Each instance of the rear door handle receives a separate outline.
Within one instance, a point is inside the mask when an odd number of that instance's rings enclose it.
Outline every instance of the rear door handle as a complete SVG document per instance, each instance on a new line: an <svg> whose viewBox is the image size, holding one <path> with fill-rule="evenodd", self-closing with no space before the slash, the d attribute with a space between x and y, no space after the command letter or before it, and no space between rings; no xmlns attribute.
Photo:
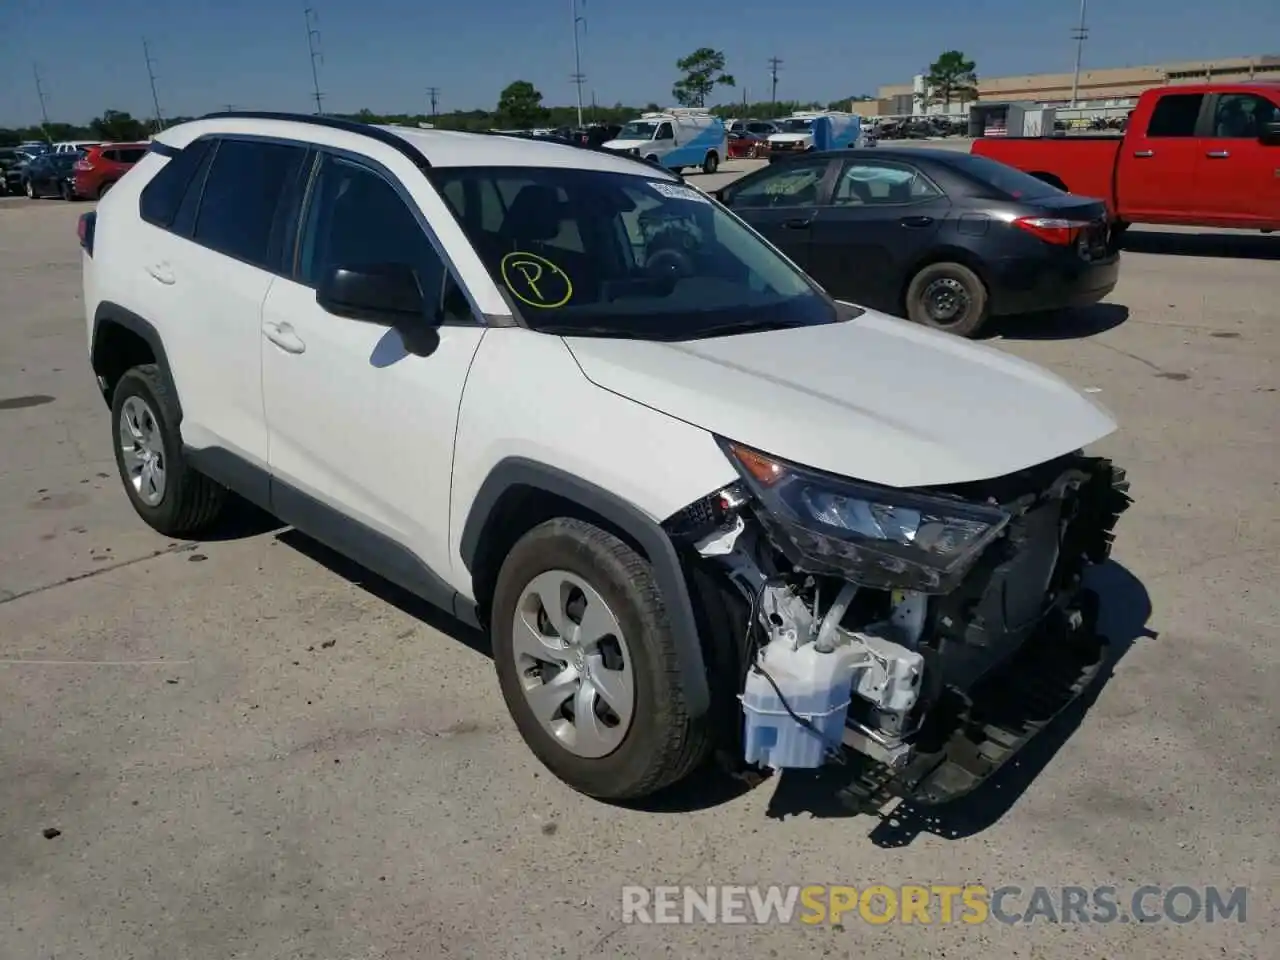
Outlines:
<svg viewBox="0 0 1280 960"><path fill-rule="evenodd" d="M1136 158L1150 158L1154 156L1154 150L1139 150L1134 152L1133 156Z"/></svg>
<svg viewBox="0 0 1280 960"><path fill-rule="evenodd" d="M904 227L913 228L921 228L931 226L934 222L934 218L927 216L910 216L902 218L900 222Z"/></svg>
<svg viewBox="0 0 1280 960"><path fill-rule="evenodd" d="M813 217L807 218L794 218L783 221L782 226L786 229L806 229L812 225Z"/></svg>
<svg viewBox="0 0 1280 960"><path fill-rule="evenodd" d="M176 279L171 269L167 263L160 263L146 266L146 272L156 281L166 285L170 285L174 284Z"/></svg>
<svg viewBox="0 0 1280 960"><path fill-rule="evenodd" d="M1208 158L1217 159L1229 158L1230 154L1228 150L1217 150L1213 151L1209 151L1205 154Z"/></svg>
<svg viewBox="0 0 1280 960"><path fill-rule="evenodd" d="M305 343L294 331L291 325L284 323L264 322L263 327L264 336L283 350L292 354L302 354L306 348Z"/></svg>

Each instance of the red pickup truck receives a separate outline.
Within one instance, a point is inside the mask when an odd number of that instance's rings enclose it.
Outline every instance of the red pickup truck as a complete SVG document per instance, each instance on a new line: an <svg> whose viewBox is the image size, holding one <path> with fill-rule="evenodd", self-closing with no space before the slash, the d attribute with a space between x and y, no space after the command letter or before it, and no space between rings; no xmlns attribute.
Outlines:
<svg viewBox="0 0 1280 960"><path fill-rule="evenodd" d="M1003 162L1075 194L1099 198L1107 204L1116 234L1132 223L1280 230L1280 82L1253 82L1235 84L1181 84L1150 90L1141 95L1122 136L1059 136L1032 138L986 138L975 141L971 152Z"/></svg>

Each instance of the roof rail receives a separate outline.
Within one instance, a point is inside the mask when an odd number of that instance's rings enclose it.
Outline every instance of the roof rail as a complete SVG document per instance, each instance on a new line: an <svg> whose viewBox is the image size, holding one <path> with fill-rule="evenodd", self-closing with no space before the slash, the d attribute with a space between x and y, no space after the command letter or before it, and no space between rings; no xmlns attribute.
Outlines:
<svg viewBox="0 0 1280 960"><path fill-rule="evenodd" d="M683 182L684 178L681 174L662 165L660 161L653 161L641 156L608 149L600 146L571 142L548 136L542 136L529 133L506 133L499 131L462 131L484 136L497 136L554 143L574 149L593 152L641 164L651 169L658 169Z"/></svg>
<svg viewBox="0 0 1280 960"><path fill-rule="evenodd" d="M206 114L198 119L203 120L230 119L252 119L301 123L333 129L368 137L390 147L403 155L424 172L430 170L431 164L424 154L406 139L381 127L362 122L327 116L264 111L228 111Z"/></svg>

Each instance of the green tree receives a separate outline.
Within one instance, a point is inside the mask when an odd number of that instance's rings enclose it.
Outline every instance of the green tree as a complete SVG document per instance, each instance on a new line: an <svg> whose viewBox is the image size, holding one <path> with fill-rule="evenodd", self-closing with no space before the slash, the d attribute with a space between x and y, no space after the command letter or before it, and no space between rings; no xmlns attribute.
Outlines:
<svg viewBox="0 0 1280 960"><path fill-rule="evenodd" d="M127 112L108 109L100 116L90 122L89 126L93 136L105 141L126 142L144 140L151 134L150 126L144 122L134 118Z"/></svg>
<svg viewBox="0 0 1280 960"><path fill-rule="evenodd" d="M949 107L952 102L958 100L961 105L977 99L977 78L974 61L968 59L960 50L944 51L929 68L925 81L926 92L924 98L926 104L942 104Z"/></svg>
<svg viewBox="0 0 1280 960"><path fill-rule="evenodd" d="M684 76L673 85L672 95L680 105L692 107L705 107L707 100L717 85L736 87L735 79L724 72L726 60L724 53L708 47L702 47L677 62L676 67Z"/></svg>
<svg viewBox="0 0 1280 960"><path fill-rule="evenodd" d="M529 81L519 80L510 84L501 92L497 106L497 113L503 125L524 129L537 126L544 121L548 112L542 105L543 96Z"/></svg>

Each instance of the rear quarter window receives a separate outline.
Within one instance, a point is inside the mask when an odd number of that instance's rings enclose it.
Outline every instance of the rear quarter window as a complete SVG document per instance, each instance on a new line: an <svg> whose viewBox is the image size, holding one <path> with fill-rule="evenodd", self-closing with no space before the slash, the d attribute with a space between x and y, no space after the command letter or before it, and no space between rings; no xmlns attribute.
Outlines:
<svg viewBox="0 0 1280 960"><path fill-rule="evenodd" d="M171 227L189 183L213 147L213 140L205 139L193 142L165 164L142 190L140 198L140 216L148 223L166 229Z"/></svg>

